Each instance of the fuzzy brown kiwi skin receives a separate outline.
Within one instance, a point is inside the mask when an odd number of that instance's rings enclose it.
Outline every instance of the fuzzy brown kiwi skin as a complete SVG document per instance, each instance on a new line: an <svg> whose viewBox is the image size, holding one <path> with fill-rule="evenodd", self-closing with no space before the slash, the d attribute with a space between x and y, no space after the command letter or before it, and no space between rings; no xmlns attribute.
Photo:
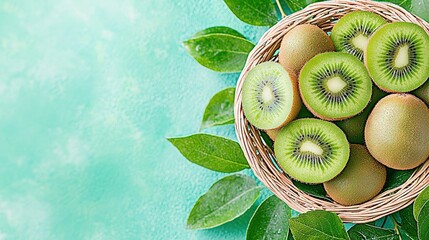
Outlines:
<svg viewBox="0 0 429 240"><path fill-rule="evenodd" d="M356 205L367 201L375 197L382 189L386 181L387 175L387 168L384 166L371 156L365 146L357 144L351 144L351 152L350 159L345 169L336 178L324 183L324 187L330 197L335 201L345 206Z"/></svg>
<svg viewBox="0 0 429 240"><path fill-rule="evenodd" d="M365 141L369 151L374 158L387 167L399 170L405 170L412 169L420 165L429 158L429 146L427 146L429 139L429 109L423 101L411 94L402 93L400 94L391 94L380 100L372 111L367 120L365 128Z"/></svg>
<svg viewBox="0 0 429 240"><path fill-rule="evenodd" d="M291 30L284 36L280 46L279 59L279 63L285 67L292 70L297 74L300 72L305 63L318 54L325 52L334 52L335 48L331 38L321 29L315 25L307 24L302 24L304 25L299 25Z"/></svg>
<svg viewBox="0 0 429 240"><path fill-rule="evenodd" d="M299 113L301 109L302 103L300 95L298 88L298 78L296 74L291 70L283 66L286 71L290 77L293 90L293 95L295 96L293 99L292 108L290 113L287 119L278 127L276 128L280 129L287 124L292 121L295 120Z"/></svg>
<svg viewBox="0 0 429 240"><path fill-rule="evenodd" d="M265 131L269 137L272 141L276 141L275 140L278 134L282 128L278 128L274 129L270 129L266 130Z"/></svg>

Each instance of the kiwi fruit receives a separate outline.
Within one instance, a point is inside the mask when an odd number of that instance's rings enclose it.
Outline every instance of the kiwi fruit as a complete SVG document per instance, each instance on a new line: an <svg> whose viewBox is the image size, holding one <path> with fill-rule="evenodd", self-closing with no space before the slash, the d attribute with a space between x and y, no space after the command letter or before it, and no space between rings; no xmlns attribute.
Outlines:
<svg viewBox="0 0 429 240"><path fill-rule="evenodd" d="M275 141L277 136L281 129L282 128L278 128L274 129L270 129L266 130L265 131L269 137L272 141Z"/></svg>
<svg viewBox="0 0 429 240"><path fill-rule="evenodd" d="M352 12L345 15L335 24L332 30L331 35L334 45L337 51L342 52L350 53L358 58L363 62L364 51L372 34L381 26L388 22L382 17L376 14L371 12L361 11L355 11L357 12Z"/></svg>
<svg viewBox="0 0 429 240"><path fill-rule="evenodd" d="M275 155L279 166L290 176L294 179L304 183L316 184L328 181L338 175L345 167L349 158L349 144L345 135L342 130L332 123L318 119L308 118L304 118L293 121L286 125L278 134L274 146Z"/></svg>
<svg viewBox="0 0 429 240"><path fill-rule="evenodd" d="M364 134L365 124L368 117L374 107L378 101L388 94L384 92L377 87L373 85L371 100L367 107L365 108L363 112L349 119L344 120L336 122L337 126L338 126L343 130L347 137L350 143L359 144L364 144Z"/></svg>
<svg viewBox="0 0 429 240"><path fill-rule="evenodd" d="M297 77L292 71L284 69L280 64L273 62L264 62L254 67L248 74L243 84L242 91L242 105L245 116L249 122L258 128L263 129L271 129L278 128L286 124L295 118L299 112L301 105L297 83Z"/></svg>
<svg viewBox="0 0 429 240"><path fill-rule="evenodd" d="M413 92L414 95L418 97L422 100L429 106L429 81L426 81L423 85Z"/></svg>
<svg viewBox="0 0 429 240"><path fill-rule="evenodd" d="M365 146L356 144L350 144L350 158L345 168L338 176L331 180L324 183L324 187L329 196L336 202L346 206L359 204L367 201L373 198L382 190L385 183L387 174L386 167L384 166L373 158L368 151Z"/></svg>
<svg viewBox="0 0 429 240"><path fill-rule="evenodd" d="M423 101L411 94L390 94L379 101L374 108L368 118L365 128L365 141L368 149L372 156L380 162L390 168L401 170L413 169L426 161L429 157L429 110Z"/></svg>
<svg viewBox="0 0 429 240"><path fill-rule="evenodd" d="M352 117L363 111L371 99L372 83L363 63L353 55L347 53L331 52L320 54L313 58L305 64L301 71L299 79L299 88L302 100L307 108L316 116L325 120L341 120Z"/></svg>
<svg viewBox="0 0 429 240"><path fill-rule="evenodd" d="M279 53L279 63L285 67L285 68L293 70L298 75L305 63L315 56L320 53L327 52L331 52L335 51L334 45L331 39L323 30L318 27L314 25L308 24L303 24L295 27L287 33L285 35L282 40Z"/></svg>
<svg viewBox="0 0 429 240"><path fill-rule="evenodd" d="M364 61L373 80L378 87L384 91L397 93L402 92L408 92L416 89L422 85L429 77L429 59L428 55L429 49L429 35L418 25L413 23L403 22L387 23L381 27L373 34L368 43L364 56Z"/></svg>

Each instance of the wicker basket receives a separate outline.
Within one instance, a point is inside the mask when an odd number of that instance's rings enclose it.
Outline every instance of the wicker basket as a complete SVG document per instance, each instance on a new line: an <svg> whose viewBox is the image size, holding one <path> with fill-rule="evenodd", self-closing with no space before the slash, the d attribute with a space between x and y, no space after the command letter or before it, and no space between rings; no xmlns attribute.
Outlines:
<svg viewBox="0 0 429 240"><path fill-rule="evenodd" d="M307 23L316 25L328 32L330 31L337 20L347 13L358 10L375 12L391 22L401 21L417 23L429 33L429 24L420 18L393 4L360 0L353 1L347 0L334 0L323 2L315 3L300 11L286 17L266 32L251 53L237 83L235 103L235 127L240 144L251 167L256 176L277 196L298 212L305 212L310 210L321 209L337 213L344 222L363 223L369 222L391 214L411 204L418 195L429 183L429 160L417 169L407 182L396 188L381 193L373 199L362 204L350 206L343 206L337 203L313 197L298 189L285 174L276 167L274 154L261 138L260 131L249 123L245 118L242 107L242 86L245 78L251 68L262 62L274 59L283 37L289 30L298 25Z"/></svg>

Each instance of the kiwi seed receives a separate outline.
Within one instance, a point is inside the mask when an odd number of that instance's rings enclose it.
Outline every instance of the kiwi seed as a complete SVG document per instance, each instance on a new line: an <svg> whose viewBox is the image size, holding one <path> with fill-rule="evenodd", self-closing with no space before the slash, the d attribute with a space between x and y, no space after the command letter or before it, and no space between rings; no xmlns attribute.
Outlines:
<svg viewBox="0 0 429 240"><path fill-rule="evenodd" d="M310 118L305 118L293 121L284 127L278 134L274 146L275 156L280 167L292 178L305 183L315 184L324 182L333 178L341 172L345 167L349 157L349 144L344 133L335 124L322 120Z"/></svg>
<svg viewBox="0 0 429 240"><path fill-rule="evenodd" d="M295 118L300 110L301 102L299 95L296 75L291 71L285 70L280 64L273 62L264 62L254 67L248 74L243 84L242 93L242 104L244 113L248 121L255 126L261 129L272 129L281 127Z"/></svg>

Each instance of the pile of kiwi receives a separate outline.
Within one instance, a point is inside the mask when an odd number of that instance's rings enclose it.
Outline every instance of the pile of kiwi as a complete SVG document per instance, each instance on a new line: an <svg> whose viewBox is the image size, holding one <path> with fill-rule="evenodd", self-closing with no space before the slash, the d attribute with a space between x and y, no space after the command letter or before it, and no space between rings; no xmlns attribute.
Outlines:
<svg viewBox="0 0 429 240"><path fill-rule="evenodd" d="M418 25L406 22L389 23L379 15L369 12L357 11L345 15L336 23L331 32L327 33L315 25L305 24L294 27L283 37L278 55L278 62L272 61L262 63L251 69L244 82L242 92L242 104L245 116L249 122L258 128L265 131L274 142L274 151L277 163L285 174L298 181L309 184L322 184L330 198L342 205L356 205L367 201L379 194L385 184L387 168L399 170L414 169L429 159L429 37L427 32Z"/></svg>

